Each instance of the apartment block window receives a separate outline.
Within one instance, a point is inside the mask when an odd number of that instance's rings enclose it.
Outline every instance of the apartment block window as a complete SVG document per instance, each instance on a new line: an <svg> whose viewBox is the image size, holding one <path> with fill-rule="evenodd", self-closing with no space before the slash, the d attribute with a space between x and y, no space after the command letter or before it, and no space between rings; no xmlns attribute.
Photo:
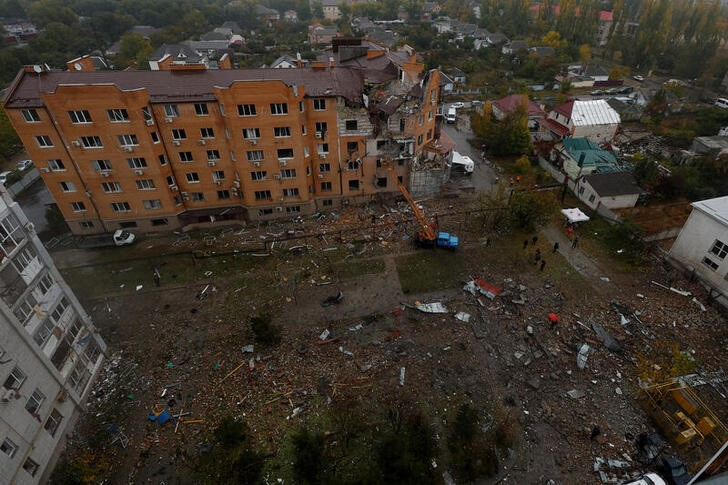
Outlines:
<svg viewBox="0 0 728 485"><path fill-rule="evenodd" d="M60 159L53 159L47 161L48 165L48 168L52 171L65 171L66 169L64 164L62 160Z"/></svg>
<svg viewBox="0 0 728 485"><path fill-rule="evenodd" d="M53 330L54 326L53 322L46 318L41 324L36 331L33 338L37 345L42 349L48 340Z"/></svg>
<svg viewBox="0 0 728 485"><path fill-rule="evenodd" d="M422 144L423 140L423 135L419 135L417 139L417 144L420 145Z"/></svg>
<svg viewBox="0 0 728 485"><path fill-rule="evenodd" d="M315 130L317 134L322 134L322 135L328 131L327 128L327 122L316 122L315 125Z"/></svg>
<svg viewBox="0 0 728 485"><path fill-rule="evenodd" d="M345 123L346 130L352 131L356 131L358 129L357 126L358 125L357 120L346 120Z"/></svg>
<svg viewBox="0 0 728 485"><path fill-rule="evenodd" d="M323 144L318 144L318 153L321 154L327 154L329 151L329 147L328 143L321 143Z"/></svg>
<svg viewBox="0 0 728 485"><path fill-rule="evenodd" d="M207 160L210 161L216 161L221 159L220 154L218 150L208 150L206 151L207 155Z"/></svg>
<svg viewBox="0 0 728 485"><path fill-rule="evenodd" d="M260 129L258 128L244 128L242 131L243 135L243 138L247 140L259 139L260 137Z"/></svg>
<svg viewBox="0 0 728 485"><path fill-rule="evenodd" d="M264 190L260 191L256 191L254 192L255 200L271 200L272 198L271 191L269 190Z"/></svg>
<svg viewBox="0 0 728 485"><path fill-rule="evenodd" d="M273 209L271 208L266 208L258 211L259 216L264 216L273 214Z"/></svg>
<svg viewBox="0 0 728 485"><path fill-rule="evenodd" d="M281 177L281 178L286 179L291 179L296 178L296 169L284 169L280 171Z"/></svg>
<svg viewBox="0 0 728 485"><path fill-rule="evenodd" d="M16 270L20 273L24 272L27 267L36 259L37 255L35 251L31 245L27 245L13 258L12 263ZM0 352L0 357L2 357L2 352Z"/></svg>
<svg viewBox="0 0 728 485"><path fill-rule="evenodd" d="M319 172L322 173L330 172L331 171L331 167L329 163L323 163L319 164Z"/></svg>
<svg viewBox="0 0 728 485"><path fill-rule="evenodd" d="M322 182L320 186L322 192L327 192L332 190L332 182Z"/></svg>
<svg viewBox="0 0 728 485"><path fill-rule="evenodd" d="M142 114L145 121L152 121L151 109L148 107L143 107L142 110Z"/></svg>
<svg viewBox="0 0 728 485"><path fill-rule="evenodd" d="M714 271L715 271L719 268L719 264L707 257L703 257L702 263Z"/></svg>
<svg viewBox="0 0 728 485"><path fill-rule="evenodd" d="M91 164L94 171L107 171L112 170L112 165L110 161L108 160L104 160L99 159L95 160L92 160Z"/></svg>
<svg viewBox="0 0 728 485"><path fill-rule="evenodd" d="M94 227L94 223L91 221L80 221L79 223L79 227L82 229L90 229Z"/></svg>
<svg viewBox="0 0 728 485"><path fill-rule="evenodd" d="M108 109L107 114L110 122L114 123L123 122L129 122L129 117L128 113L126 109Z"/></svg>
<svg viewBox="0 0 728 485"><path fill-rule="evenodd" d="M292 198L299 197L299 189L297 188L284 188L283 191L283 197L290 198Z"/></svg>
<svg viewBox="0 0 728 485"><path fill-rule="evenodd" d="M288 105L285 103L271 103L270 106L270 111L272 115L284 115L288 114Z"/></svg>
<svg viewBox="0 0 728 485"><path fill-rule="evenodd" d="M192 192L191 195L192 201L195 202L202 202L205 200L204 197L204 193L200 192Z"/></svg>
<svg viewBox="0 0 728 485"><path fill-rule="evenodd" d="M215 137L213 128L201 128L200 130L201 134L201 138L206 139L211 139Z"/></svg>
<svg viewBox="0 0 728 485"><path fill-rule="evenodd" d="M309 157L310 155L309 147L308 146L304 146L304 157Z"/></svg>
<svg viewBox="0 0 728 485"><path fill-rule="evenodd" d="M39 135L35 137L38 144L40 148L45 148L54 147L53 143L51 139L48 135Z"/></svg>
<svg viewBox="0 0 728 485"><path fill-rule="evenodd" d="M9 458L13 458L17 451L18 447L13 441L6 437L0 445L0 451L6 454Z"/></svg>
<svg viewBox="0 0 728 485"><path fill-rule="evenodd" d="M101 185L104 192L107 193L118 193L122 191L120 182L103 182Z"/></svg>
<svg viewBox="0 0 728 485"><path fill-rule="evenodd" d="M280 159L290 159L294 158L294 153L292 148L285 148L283 149L278 149L277 152L277 157Z"/></svg>
<svg viewBox="0 0 728 485"><path fill-rule="evenodd" d="M206 103L195 103L194 106L194 110L196 115L199 116L205 116L209 115L208 107Z"/></svg>
<svg viewBox="0 0 728 485"><path fill-rule="evenodd" d="M400 132L404 132L405 130L406 121L405 118L400 118L399 129Z"/></svg>
<svg viewBox="0 0 728 485"><path fill-rule="evenodd" d="M178 153L180 161L183 162L192 162L194 161L192 152L188 151L184 151L186 152L180 152Z"/></svg>
<svg viewBox="0 0 728 485"><path fill-rule="evenodd" d="M3 385L4 388L9 390L14 389L20 389L20 388L26 379L26 375L20 368L16 366L12 370L9 375L6 379Z"/></svg>
<svg viewBox="0 0 728 485"><path fill-rule="evenodd" d="M138 146L138 143L137 136L133 134L127 134L123 135L119 135L118 138L119 143L122 147L131 146Z"/></svg>
<svg viewBox="0 0 728 485"><path fill-rule="evenodd" d="M418 119L420 125L422 125L424 122L424 115L422 114L421 113Z"/></svg>
<svg viewBox="0 0 728 485"><path fill-rule="evenodd" d="M137 222L133 221L128 221L124 222L119 222L119 227L123 229L129 229L138 227L138 226Z"/></svg>
<svg viewBox="0 0 728 485"><path fill-rule="evenodd" d="M152 219L151 222L152 226L164 226L169 224L169 222L167 218L163 218L159 219Z"/></svg>
<svg viewBox="0 0 728 485"><path fill-rule="evenodd" d="M45 401L46 397L39 389L35 389L31 395L26 403L25 408L30 414L35 415L38 411L43 402Z"/></svg>
<svg viewBox="0 0 728 485"><path fill-rule="evenodd" d="M225 178L225 174L223 170L217 170L213 171L212 176L214 182L218 182L224 180Z"/></svg>
<svg viewBox="0 0 728 485"><path fill-rule="evenodd" d="M218 190L217 193L218 199L221 200L225 200L230 199L230 191L228 190Z"/></svg>
<svg viewBox="0 0 728 485"><path fill-rule="evenodd" d="M199 176L197 172L188 172L190 173L186 173L186 179L188 183L199 183L200 181Z"/></svg>
<svg viewBox="0 0 728 485"><path fill-rule="evenodd" d="M75 183L74 185L72 182L64 181L59 183L62 191L66 193L76 192L74 191L76 191Z"/></svg>
<svg viewBox="0 0 728 485"><path fill-rule="evenodd" d="M289 213L300 213L301 211L301 207L299 206L290 206L286 207L286 212Z"/></svg>
<svg viewBox="0 0 728 485"><path fill-rule="evenodd" d="M359 190L360 187L359 180L349 180L349 190L354 191Z"/></svg>
<svg viewBox="0 0 728 485"><path fill-rule="evenodd" d="M21 111L24 118L26 122L31 123L36 123L41 121L40 117L36 109L25 109Z"/></svg>
<svg viewBox="0 0 728 485"><path fill-rule="evenodd" d="M151 179L139 179L141 180L136 180L136 184L138 189L141 190L154 190L156 187L154 181Z"/></svg>
<svg viewBox="0 0 728 485"><path fill-rule="evenodd" d="M111 204L113 212L119 212L117 213L129 212L131 211L131 207L129 203L127 202L115 202Z"/></svg>
<svg viewBox="0 0 728 485"><path fill-rule="evenodd" d="M333 205L333 200L331 199L325 199L322 201L322 205L325 207L332 207Z"/></svg>
<svg viewBox="0 0 728 485"><path fill-rule="evenodd" d="M37 285L37 289L44 295L50 290L54 282L54 281L50 274L47 273L40 278Z"/></svg>
<svg viewBox="0 0 728 485"><path fill-rule="evenodd" d="M300 112L304 112L305 110L305 105L303 101L299 101L299 110Z"/></svg>
<svg viewBox="0 0 728 485"><path fill-rule="evenodd" d="M39 465L36 462L29 458L27 458L23 465L23 469L32 476L36 475L39 469Z"/></svg>
<svg viewBox="0 0 728 485"><path fill-rule="evenodd" d="M256 111L256 106L253 104L238 104L237 107L239 116L254 116L257 114Z"/></svg>
<svg viewBox="0 0 728 485"><path fill-rule="evenodd" d="M86 211L85 205L83 201L78 201L76 202L71 202L71 206L73 211L76 212L82 212Z"/></svg>
<svg viewBox="0 0 728 485"><path fill-rule="evenodd" d="M711 254L712 253L720 259L723 260L728 253L728 245L717 239L710 250Z"/></svg>
<svg viewBox="0 0 728 485"><path fill-rule="evenodd" d="M278 138L283 137L290 137L291 135L291 131L290 127L274 127L274 136Z"/></svg>
<svg viewBox="0 0 728 485"><path fill-rule="evenodd" d="M161 200L157 199L153 199L155 200L144 200L143 203L145 209L150 210L155 210L162 209L162 205Z"/></svg>
<svg viewBox="0 0 728 485"><path fill-rule="evenodd" d="M347 170L357 170L360 166L360 160L352 160L347 162Z"/></svg>
<svg viewBox="0 0 728 485"><path fill-rule="evenodd" d="M427 138L425 139L429 140L432 139L432 129L428 130L427 134Z"/></svg>
<svg viewBox="0 0 728 485"><path fill-rule="evenodd" d="M170 187L176 185L176 182L173 176L171 175L166 177L166 181L167 183Z"/></svg>
<svg viewBox="0 0 728 485"><path fill-rule="evenodd" d="M147 168L147 163L144 157L134 157L132 158L127 158L127 163L130 169L140 169Z"/></svg>
<svg viewBox="0 0 728 485"><path fill-rule="evenodd" d="M84 148L103 148L103 144L101 138L98 136L82 136L80 139L81 143Z"/></svg>
<svg viewBox="0 0 728 485"><path fill-rule="evenodd" d="M177 105L175 104L165 104L164 107L165 115L168 117L179 117L179 110Z"/></svg>
<svg viewBox="0 0 728 485"><path fill-rule="evenodd" d="M324 98L318 98L313 100L313 102L314 110L318 111L322 111L326 110L326 99Z"/></svg>
<svg viewBox="0 0 728 485"><path fill-rule="evenodd" d="M68 300L64 296L56 306L51 314L51 317L54 322L58 323L61 319L67 308L68 308L69 304Z"/></svg>
<svg viewBox="0 0 728 485"><path fill-rule="evenodd" d="M186 133L185 129L173 129L172 132L172 138L175 140L182 140L187 139Z"/></svg>
<svg viewBox="0 0 728 485"><path fill-rule="evenodd" d="M302 125L301 127L302 135L304 135L304 137L307 133L307 129L306 125Z"/></svg>
<svg viewBox="0 0 728 485"><path fill-rule="evenodd" d="M266 179L267 173L266 171L253 171L255 172L251 172L251 179L254 181L258 181Z"/></svg>
<svg viewBox="0 0 728 485"><path fill-rule="evenodd" d="M588 201L591 203L594 202L596 197L595 194L593 194L589 197Z"/></svg>
<svg viewBox="0 0 728 485"><path fill-rule="evenodd" d="M254 162L257 161L262 161L264 158L264 152L261 150L251 150L253 151L248 151L246 152L248 161Z"/></svg>
<svg viewBox="0 0 728 485"><path fill-rule="evenodd" d="M156 132L151 132L151 134L150 135L152 140L155 144L160 142L159 136L157 132L155 131Z"/></svg>
<svg viewBox="0 0 728 485"><path fill-rule="evenodd" d="M162 154L160 154L158 158L160 165L163 166L167 165L167 160L166 155Z"/></svg>
<svg viewBox="0 0 728 485"><path fill-rule="evenodd" d="M354 141L355 142L347 142L347 149L348 153L358 152L358 142Z"/></svg>
<svg viewBox="0 0 728 485"><path fill-rule="evenodd" d="M89 112L86 110L74 110L67 112L70 119L73 124L91 123L92 119Z"/></svg>
<svg viewBox="0 0 728 485"><path fill-rule="evenodd" d="M63 417L58 411L55 407L51 412L45 423L44 428L52 437L54 437L61 424Z"/></svg>
<svg viewBox="0 0 728 485"><path fill-rule="evenodd" d="M430 111L428 113L428 121L431 121L433 117L433 113L434 112Z"/></svg>

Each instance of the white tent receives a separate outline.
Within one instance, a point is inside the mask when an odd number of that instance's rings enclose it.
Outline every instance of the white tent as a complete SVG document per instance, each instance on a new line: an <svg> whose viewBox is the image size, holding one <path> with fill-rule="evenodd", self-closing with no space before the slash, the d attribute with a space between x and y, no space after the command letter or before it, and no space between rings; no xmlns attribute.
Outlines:
<svg viewBox="0 0 728 485"><path fill-rule="evenodd" d="M569 209L562 209L561 212L567 219L568 222L570 223L585 222L591 219L578 208L571 208Z"/></svg>

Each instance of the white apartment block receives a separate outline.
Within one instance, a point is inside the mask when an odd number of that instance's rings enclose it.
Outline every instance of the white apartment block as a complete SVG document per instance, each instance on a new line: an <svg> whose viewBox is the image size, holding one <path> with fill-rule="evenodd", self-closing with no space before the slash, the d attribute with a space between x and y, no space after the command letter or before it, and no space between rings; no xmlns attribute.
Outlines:
<svg viewBox="0 0 728 485"><path fill-rule="evenodd" d="M45 483L79 415L92 383L102 366L105 344L77 299L63 279L18 204L10 200L5 193L0 193L0 426L0 483L17 485Z"/></svg>

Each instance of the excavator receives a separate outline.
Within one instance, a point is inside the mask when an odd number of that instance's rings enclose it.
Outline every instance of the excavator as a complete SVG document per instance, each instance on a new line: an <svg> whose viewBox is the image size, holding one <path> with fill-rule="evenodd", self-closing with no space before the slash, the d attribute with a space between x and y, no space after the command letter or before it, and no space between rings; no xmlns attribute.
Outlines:
<svg viewBox="0 0 728 485"><path fill-rule="evenodd" d="M436 223L428 221L425 217L422 211L418 206L405 186L398 178L393 166L382 159L382 165L386 168L412 210L422 229L416 233L415 242L419 247L439 247L454 250L459 246L459 238L452 234L445 232L438 232Z"/></svg>

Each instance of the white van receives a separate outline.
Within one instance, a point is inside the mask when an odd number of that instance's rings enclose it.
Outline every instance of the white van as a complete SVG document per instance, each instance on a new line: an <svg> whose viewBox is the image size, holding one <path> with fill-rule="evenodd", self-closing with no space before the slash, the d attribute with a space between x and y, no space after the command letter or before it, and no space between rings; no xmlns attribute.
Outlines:
<svg viewBox="0 0 728 485"><path fill-rule="evenodd" d="M715 105L719 107L724 109L728 109L728 99L724 98L717 98L715 102Z"/></svg>
<svg viewBox="0 0 728 485"><path fill-rule="evenodd" d="M456 122L456 117L457 111L455 108L451 107L448 110L447 114L445 116L445 121L448 123L452 124Z"/></svg>

